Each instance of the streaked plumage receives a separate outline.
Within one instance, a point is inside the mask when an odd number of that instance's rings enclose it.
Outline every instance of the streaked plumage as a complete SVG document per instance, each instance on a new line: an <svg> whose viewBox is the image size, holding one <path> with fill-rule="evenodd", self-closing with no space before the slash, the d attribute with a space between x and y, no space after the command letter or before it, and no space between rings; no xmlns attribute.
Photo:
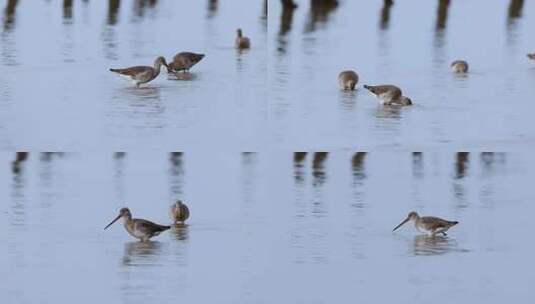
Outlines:
<svg viewBox="0 0 535 304"><path fill-rule="evenodd" d="M420 232L424 232L429 234L433 236L440 234L446 235L446 231L450 228L454 226L459 223L456 221L450 221L446 220L436 217L428 216L420 217L417 213L413 211L408 214L407 218L392 230L394 231L400 227L407 222L412 220L415 222L415 226Z"/></svg>
<svg viewBox="0 0 535 304"><path fill-rule="evenodd" d="M189 52L182 52L177 54L173 57L173 61L168 64L167 68L169 73L175 73L181 71L188 72L191 67L192 67L204 58L205 54L200 54Z"/></svg>
<svg viewBox="0 0 535 304"><path fill-rule="evenodd" d="M358 83L359 77L357 73L353 71L349 70L345 71L343 71L338 75L339 84L342 90L354 90L357 83Z"/></svg>
<svg viewBox="0 0 535 304"><path fill-rule="evenodd" d="M235 47L238 49L249 49L251 44L249 38L244 36L241 29L237 29L237 36L235 42Z"/></svg>
<svg viewBox="0 0 535 304"><path fill-rule="evenodd" d="M138 88L140 84L149 82L156 78L159 75L161 66L163 65L167 67L167 64L164 58L160 56L156 58L155 62L153 67L149 66L136 66L127 68L119 69L108 69L112 72L115 72L132 80Z"/></svg>
<svg viewBox="0 0 535 304"><path fill-rule="evenodd" d="M189 208L180 200L179 199L176 203L171 206L170 211L170 215L175 224L179 223L179 222L183 224L189 217L190 215Z"/></svg>
<svg viewBox="0 0 535 304"><path fill-rule="evenodd" d="M123 217L123 224L128 233L135 238L137 238L143 242L147 241L151 238L158 235L162 232L171 228L170 226L166 226L157 224L147 220L141 219L133 219L130 210L127 208L122 208L118 216L103 229L107 229L109 227L119 219Z"/></svg>
<svg viewBox="0 0 535 304"><path fill-rule="evenodd" d="M457 60L451 63L451 68L453 72L458 73L467 73L469 68L468 64L466 61L462 60Z"/></svg>
<svg viewBox="0 0 535 304"><path fill-rule="evenodd" d="M409 98L402 95L401 89L396 86L392 85L379 85L375 86L365 85L363 86L372 93L379 99L382 104L387 105L392 105L403 106L412 105L412 100Z"/></svg>

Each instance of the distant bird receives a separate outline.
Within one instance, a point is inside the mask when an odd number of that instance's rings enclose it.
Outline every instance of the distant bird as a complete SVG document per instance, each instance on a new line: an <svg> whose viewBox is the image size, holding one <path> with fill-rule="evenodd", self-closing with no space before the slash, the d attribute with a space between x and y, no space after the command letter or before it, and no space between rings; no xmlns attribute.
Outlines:
<svg viewBox="0 0 535 304"><path fill-rule="evenodd" d="M527 54L527 57L532 60L535 60L535 53L531 53L533 54Z"/></svg>
<svg viewBox="0 0 535 304"><path fill-rule="evenodd" d="M146 242L151 238L158 235L162 232L171 228L170 226L165 226L157 224L147 220L141 219L133 219L130 210L127 208L121 208L118 216L110 223L103 229L107 229L109 227L119 219L123 217L123 223L125 228L129 234L135 238L141 239L139 241Z"/></svg>
<svg viewBox="0 0 535 304"><path fill-rule="evenodd" d="M412 105L412 100L409 98L402 95L401 89L393 85L378 85L376 86L364 85L364 89L365 88L375 95L379 99L382 104L387 105L392 105L403 106Z"/></svg>
<svg viewBox="0 0 535 304"><path fill-rule="evenodd" d="M457 60L451 63L451 65L452 71L456 73L467 73L469 68L468 64L466 61L462 60Z"/></svg>
<svg viewBox="0 0 535 304"><path fill-rule="evenodd" d="M407 218L392 230L394 231L400 227L407 222L412 220L415 221L415 227L421 232L427 233L433 236L440 234L446 235L446 231L450 228L454 226L459 223L456 221L449 221L436 217L427 216L421 217L417 213L413 211L408 214Z"/></svg>
<svg viewBox="0 0 535 304"><path fill-rule="evenodd" d="M343 71L338 75L339 84L342 90L354 90L357 83L358 83L359 77L357 73L353 71L349 70L345 71Z"/></svg>
<svg viewBox="0 0 535 304"><path fill-rule="evenodd" d="M156 59L153 67L149 66L137 66L121 69L110 69L111 72L117 73L124 77L128 78L133 81L137 88L143 83L147 83L153 80L159 75L161 66L163 65L167 67L167 64L164 57L159 56Z"/></svg>
<svg viewBox="0 0 535 304"><path fill-rule="evenodd" d="M200 54L189 52L182 52L177 54L173 57L173 61L167 65L167 69L169 73L175 73L180 71L189 72L189 69L203 59L205 55L204 54Z"/></svg>
<svg viewBox="0 0 535 304"><path fill-rule="evenodd" d="M177 202L171 206L170 211L170 215L175 224L180 223L184 224L184 223L189 217L190 213L188 208L181 200L177 200Z"/></svg>
<svg viewBox="0 0 535 304"><path fill-rule="evenodd" d="M241 29L237 29L237 36L235 42L235 47L238 49L249 49L250 47L250 41L248 37L243 36L242 31Z"/></svg>

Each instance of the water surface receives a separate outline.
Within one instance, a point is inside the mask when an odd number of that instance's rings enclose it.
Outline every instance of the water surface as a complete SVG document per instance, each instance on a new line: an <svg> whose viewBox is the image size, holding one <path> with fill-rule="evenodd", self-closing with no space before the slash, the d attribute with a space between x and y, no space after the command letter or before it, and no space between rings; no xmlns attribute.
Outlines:
<svg viewBox="0 0 535 304"><path fill-rule="evenodd" d="M365 302L434 303L471 302L502 303L506 301L525 302L533 297L531 284L535 277L529 266L535 253L530 236L535 228L532 218L535 193L528 183L535 178L535 163L530 153L295 153L200 153L121 153L31 154L26 158L4 153L0 155L0 238L6 250L0 251L0 276L9 278L0 287L0 294L6 303L56 303L61 302L94 303L174 303L178 301L194 303L272 303L275 295L278 303L346 303ZM104 232L103 227L114 218L120 206L128 206L136 216L168 224L167 208L177 197L187 202L192 212L187 227L164 233L147 244L136 243L118 223ZM391 231L411 210L459 221L446 237L429 238L418 234L410 224L395 232Z"/></svg>

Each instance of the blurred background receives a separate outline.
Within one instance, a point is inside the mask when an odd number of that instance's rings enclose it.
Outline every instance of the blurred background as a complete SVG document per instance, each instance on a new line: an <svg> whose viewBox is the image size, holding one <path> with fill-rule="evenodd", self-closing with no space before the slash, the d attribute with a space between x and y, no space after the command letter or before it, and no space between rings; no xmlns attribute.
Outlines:
<svg viewBox="0 0 535 304"><path fill-rule="evenodd" d="M299 153L217 153L207 151L192 153L18 153L0 153L0 238L6 250L0 251L0 276L8 278L0 287L1 298L8 303L104 302L108 303L187 302L212 303L272 303L275 296L278 303L294 303L415 302L449 303L459 301L502 303L507 300L523 302L531 297L531 284L535 276L528 266L535 252L532 240L535 191L528 185L535 177L535 163L530 153L460 153L438 152L410 153L319 152ZM120 223L103 230L123 206L129 207L134 216L165 224L169 224L168 207L177 199L182 199L191 209L191 217L186 227L165 232L144 245L128 235ZM390 231L412 210L461 222L444 237L431 238L419 235L411 223L394 232Z"/></svg>

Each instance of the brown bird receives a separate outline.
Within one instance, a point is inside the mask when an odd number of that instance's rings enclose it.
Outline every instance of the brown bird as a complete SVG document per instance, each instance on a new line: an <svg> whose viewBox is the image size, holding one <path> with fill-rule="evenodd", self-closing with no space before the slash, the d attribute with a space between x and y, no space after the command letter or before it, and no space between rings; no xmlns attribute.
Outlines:
<svg viewBox="0 0 535 304"><path fill-rule="evenodd" d="M177 200L177 202L171 206L170 211L170 215L175 224L179 223L184 224L184 223L189 217L190 213L188 208L181 200Z"/></svg>
<svg viewBox="0 0 535 304"><path fill-rule="evenodd" d="M402 95L401 89L396 86L392 85L378 85L376 86L364 85L364 89L365 88L375 95L379 99L382 104L387 105L392 105L403 106L412 105L412 100L409 98Z"/></svg>
<svg viewBox="0 0 535 304"><path fill-rule="evenodd" d="M121 218L123 218L123 223L125 228L129 234L135 238L141 239L139 241L146 242L151 238L158 235L162 232L171 228L170 226L165 226L157 224L147 220L141 219L133 219L130 210L127 208L121 208L118 216L110 223L103 229L106 229L114 223Z"/></svg>
<svg viewBox="0 0 535 304"><path fill-rule="evenodd" d="M354 90L357 83L358 83L359 77L357 73L353 71L349 70L345 71L343 71L338 75L339 84L342 90Z"/></svg>
<svg viewBox="0 0 535 304"><path fill-rule="evenodd" d="M164 57L159 56L156 59L153 67L149 66L136 66L127 68L119 69L110 69L111 72L115 72L128 79L132 80L137 88L143 83L147 83L153 80L159 75L161 66L163 65L167 67L167 64Z"/></svg>
<svg viewBox="0 0 535 304"><path fill-rule="evenodd" d="M235 42L235 47L238 49L249 49L250 47L250 39L247 37L243 36L242 31L241 29L237 29L237 36Z"/></svg>
<svg viewBox="0 0 535 304"><path fill-rule="evenodd" d="M450 66L455 73L467 73L469 68L468 64L466 61L462 60L455 60L457 61L452 62Z"/></svg>
<svg viewBox="0 0 535 304"><path fill-rule="evenodd" d="M407 218L392 230L394 231L400 227L407 222L413 220L415 221L415 227L421 232L427 233L433 236L440 234L446 235L446 231L450 228L458 224L458 221L449 221L436 217L427 216L421 217L415 212L413 211L408 214Z"/></svg>
<svg viewBox="0 0 535 304"><path fill-rule="evenodd" d="M531 53L533 54L527 54L527 57L532 60L535 60L535 53Z"/></svg>
<svg viewBox="0 0 535 304"><path fill-rule="evenodd" d="M180 71L189 72L189 69L203 59L205 55L204 54L200 54L189 52L182 52L177 54L173 57L173 61L167 65L167 69L169 73L175 73Z"/></svg>

